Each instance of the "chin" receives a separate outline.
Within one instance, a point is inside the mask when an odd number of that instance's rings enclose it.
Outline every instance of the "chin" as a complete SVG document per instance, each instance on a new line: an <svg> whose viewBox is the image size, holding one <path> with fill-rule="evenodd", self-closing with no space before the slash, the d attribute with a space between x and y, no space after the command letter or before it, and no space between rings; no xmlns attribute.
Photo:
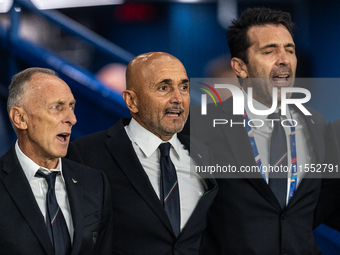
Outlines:
<svg viewBox="0 0 340 255"><path fill-rule="evenodd" d="M171 128L167 127L163 127L162 129L164 132L165 133L168 135L173 135L181 131L183 127L180 128L176 127Z"/></svg>
<svg viewBox="0 0 340 255"><path fill-rule="evenodd" d="M181 132L184 126L185 125L180 125L182 126L177 126L172 129L171 128L171 133L174 134Z"/></svg>
<svg viewBox="0 0 340 255"><path fill-rule="evenodd" d="M64 151L60 151L54 155L56 158L62 158L66 156L67 152L67 150L62 150Z"/></svg>

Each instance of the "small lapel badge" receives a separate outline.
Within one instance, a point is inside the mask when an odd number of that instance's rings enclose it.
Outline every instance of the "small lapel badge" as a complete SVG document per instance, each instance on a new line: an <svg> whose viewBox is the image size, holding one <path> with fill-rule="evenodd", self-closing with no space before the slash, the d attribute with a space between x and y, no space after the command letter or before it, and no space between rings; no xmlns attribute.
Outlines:
<svg viewBox="0 0 340 255"><path fill-rule="evenodd" d="M72 178L73 183L77 183L77 181L76 180Z"/></svg>
<svg viewBox="0 0 340 255"><path fill-rule="evenodd" d="M199 154L197 155L201 158L203 157Z"/></svg>
<svg viewBox="0 0 340 255"><path fill-rule="evenodd" d="M312 124L315 124L314 120L312 118L311 120Z"/></svg>

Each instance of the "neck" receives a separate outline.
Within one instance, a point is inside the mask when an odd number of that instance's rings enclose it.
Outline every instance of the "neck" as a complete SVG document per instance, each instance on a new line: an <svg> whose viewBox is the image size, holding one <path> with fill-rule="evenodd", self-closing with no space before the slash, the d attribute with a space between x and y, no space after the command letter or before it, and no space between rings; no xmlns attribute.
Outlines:
<svg viewBox="0 0 340 255"><path fill-rule="evenodd" d="M28 146L27 147L27 143L23 142L19 139L18 141L18 145L23 154L29 158L35 163L41 167L43 167L47 169L54 169L57 167L59 160L59 158L53 158L45 157L42 155L37 155L35 151L32 147Z"/></svg>

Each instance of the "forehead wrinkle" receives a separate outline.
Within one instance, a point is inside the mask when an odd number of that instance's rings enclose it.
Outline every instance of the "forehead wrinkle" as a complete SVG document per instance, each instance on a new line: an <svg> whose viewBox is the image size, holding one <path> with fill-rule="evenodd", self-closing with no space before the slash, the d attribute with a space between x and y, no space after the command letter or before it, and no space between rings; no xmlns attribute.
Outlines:
<svg viewBox="0 0 340 255"><path fill-rule="evenodd" d="M31 81L30 79L30 84L29 88L31 100L30 101L34 101L34 104L46 105L50 103L55 102L59 103L62 102L66 103L70 95L72 103L75 99L69 86L63 81L58 77L47 74L42 74L38 73L33 75ZM60 92L62 95L62 97L59 97ZM31 106L31 102L27 104ZM67 97L63 99L64 95Z"/></svg>
<svg viewBox="0 0 340 255"><path fill-rule="evenodd" d="M282 31L286 31L290 36L292 39L293 41L293 38L289 32L286 27L281 24L273 24L267 23L269 24L259 25L255 25L250 27L247 31L247 36L251 43L253 43L255 42L252 42L251 37L259 38L259 33L263 33L266 29L268 31L270 30L272 36L276 37L280 37L280 35L279 35ZM281 27L284 30L280 31ZM257 30L259 31L256 31Z"/></svg>
<svg viewBox="0 0 340 255"><path fill-rule="evenodd" d="M66 104L68 103L68 100L62 99L57 99L50 102L52 104L56 103L65 105ZM74 102L75 101L71 100L70 99L69 104L74 104Z"/></svg>
<svg viewBox="0 0 340 255"><path fill-rule="evenodd" d="M25 109L32 109L33 105L36 106L36 102L41 103L41 100L38 100L39 96L41 96L41 86L40 86L35 83L33 77L35 76L34 74L29 82L28 81L26 93L24 94L25 102L23 105ZM46 98L44 97L42 98L46 100Z"/></svg>
<svg viewBox="0 0 340 255"><path fill-rule="evenodd" d="M177 62L182 64L177 58L173 56L166 53L154 52L150 53L144 54L138 56L129 63L126 73L127 89L132 91L137 92L146 85L149 89L157 83L158 85L157 79L159 79L159 75L157 78L158 71L160 70L162 71L166 69L170 69L171 65L175 65Z"/></svg>

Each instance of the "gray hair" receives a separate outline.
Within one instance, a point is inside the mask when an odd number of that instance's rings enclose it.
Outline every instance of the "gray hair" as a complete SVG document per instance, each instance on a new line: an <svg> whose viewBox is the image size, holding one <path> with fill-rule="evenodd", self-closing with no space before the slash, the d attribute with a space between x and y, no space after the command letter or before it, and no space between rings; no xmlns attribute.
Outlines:
<svg viewBox="0 0 340 255"><path fill-rule="evenodd" d="M54 76L58 77L57 76L57 75L53 70L44 68L32 67L34 68L29 68L22 71L13 76L11 83L9 86L9 94L7 104L7 108L8 114L14 106L22 106L21 104L23 100L23 97L26 91L27 84L31 79L34 74L38 73L42 73Z"/></svg>

